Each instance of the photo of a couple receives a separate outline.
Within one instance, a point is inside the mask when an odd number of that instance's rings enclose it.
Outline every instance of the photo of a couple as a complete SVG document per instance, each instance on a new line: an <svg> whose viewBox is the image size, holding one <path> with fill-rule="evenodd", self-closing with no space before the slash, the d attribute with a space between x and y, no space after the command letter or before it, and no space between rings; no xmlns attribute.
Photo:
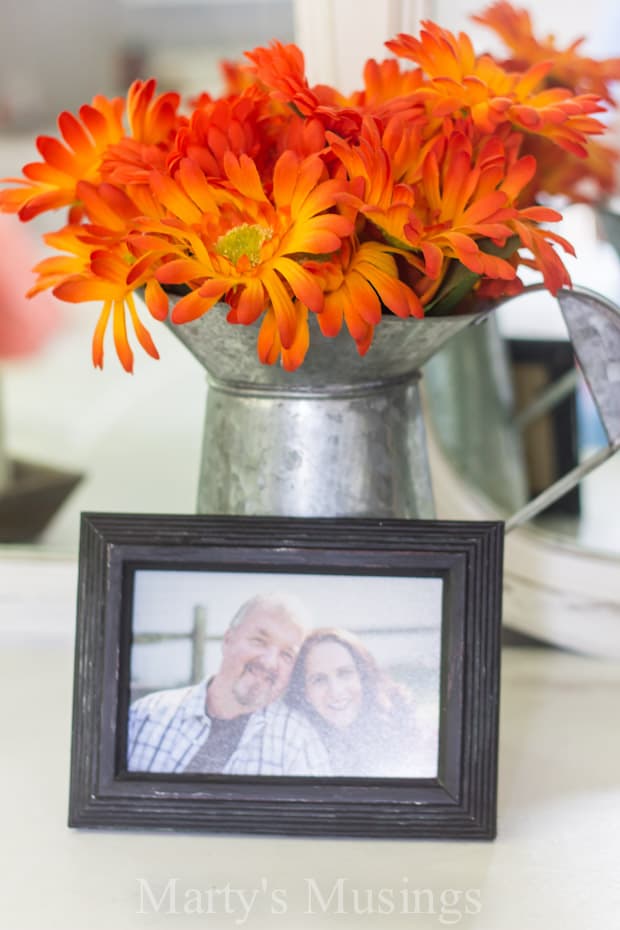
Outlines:
<svg viewBox="0 0 620 930"><path fill-rule="evenodd" d="M219 658L194 685L150 691L129 704L127 770L156 773L391 778L429 778L437 775L438 677L437 668L435 713L419 705L414 688L396 678L378 662L359 631L312 623L312 615L324 617L323 610L308 610L312 587L302 576L298 587L306 593L303 602L287 579L286 591L256 593L239 606L218 642Z"/></svg>

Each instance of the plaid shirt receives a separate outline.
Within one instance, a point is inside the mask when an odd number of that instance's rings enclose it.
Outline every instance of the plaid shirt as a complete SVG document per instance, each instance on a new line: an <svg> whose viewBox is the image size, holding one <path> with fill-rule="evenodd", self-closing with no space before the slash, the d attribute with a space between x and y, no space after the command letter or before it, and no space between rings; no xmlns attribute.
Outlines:
<svg viewBox="0 0 620 930"><path fill-rule="evenodd" d="M130 706L128 740L128 771L167 773L182 773L209 735L211 721L205 711L207 681L187 688L155 692L136 701ZM278 701L251 714L238 744L223 768L223 773L242 775L330 775L331 771L326 750L313 728L304 718Z"/></svg>

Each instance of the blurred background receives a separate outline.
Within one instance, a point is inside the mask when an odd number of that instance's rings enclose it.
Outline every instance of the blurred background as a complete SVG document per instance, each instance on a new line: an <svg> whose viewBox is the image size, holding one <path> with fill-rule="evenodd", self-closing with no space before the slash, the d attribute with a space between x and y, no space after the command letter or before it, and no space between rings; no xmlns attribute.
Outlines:
<svg viewBox="0 0 620 930"><path fill-rule="evenodd" d="M216 93L219 86L218 62L223 58L241 58L243 51L276 37L286 42L293 39L293 5L291 0L107 0L59 0L53 6L41 0L9 0L3 7L3 32L0 41L0 123L5 129L35 130L54 125L56 114L64 109L74 110L99 92L107 95L122 94L135 77L157 76L161 89L174 89L186 95L206 89Z"/></svg>

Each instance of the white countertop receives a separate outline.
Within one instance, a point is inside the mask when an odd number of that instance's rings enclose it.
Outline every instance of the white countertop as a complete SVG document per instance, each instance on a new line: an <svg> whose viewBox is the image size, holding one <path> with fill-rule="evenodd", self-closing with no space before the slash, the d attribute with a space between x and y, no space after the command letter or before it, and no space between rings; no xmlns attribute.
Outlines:
<svg viewBox="0 0 620 930"><path fill-rule="evenodd" d="M486 930L597 930L613 926L620 909L620 746L617 727L620 665L549 650L506 649L503 663L498 840L488 843L232 837L68 830L66 826L72 686L72 643L67 632L43 634L3 633L0 654L4 747L0 778L2 841L0 857L0 927L7 930L116 930L246 926L248 930L335 927L430 928L448 926ZM361 890L360 908L370 892L378 908L380 889L394 905L393 913L356 915L352 890ZM209 888L216 889L214 913L183 913L184 901ZM258 894L246 915L236 904L233 890ZM175 880L177 915L164 913L172 898L164 893L170 879ZM345 878L342 913L328 894ZM156 912L140 878L156 898L164 894L165 905ZM409 914L401 912L402 893L409 889ZM225 887L229 888L230 911L226 913ZM318 894L327 902L323 911Z"/></svg>

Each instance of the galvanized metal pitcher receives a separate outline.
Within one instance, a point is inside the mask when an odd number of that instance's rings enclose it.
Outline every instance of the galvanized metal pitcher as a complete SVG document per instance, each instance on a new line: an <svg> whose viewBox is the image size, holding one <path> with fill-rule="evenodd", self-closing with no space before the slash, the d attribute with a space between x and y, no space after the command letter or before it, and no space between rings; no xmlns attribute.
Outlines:
<svg viewBox="0 0 620 930"><path fill-rule="evenodd" d="M175 327L175 333L206 369L209 384L197 508L199 513L292 516L364 516L432 519L434 507L419 389L420 369L451 337L472 324L480 324L493 309L487 308L477 314L403 320L388 315L376 329L373 343L365 357L360 357L348 333L326 340L311 317L311 346L303 366L293 373L259 363L255 349L256 329L226 323L226 307L218 306L196 322ZM590 383L609 437L609 446L519 510L521 491L506 509L518 511L507 521L510 528L530 519L618 449L620 442L620 411L618 374L620 363L620 315L617 308L588 291L562 291L558 298L579 360ZM490 399L469 426L487 431L511 413L491 358L483 391L499 391L498 396ZM514 456L502 456L508 468L506 475L514 474ZM501 456L485 467L501 468ZM486 376L481 370L470 372L470 377ZM493 423L484 417L492 411Z"/></svg>
<svg viewBox="0 0 620 930"><path fill-rule="evenodd" d="M376 330L373 343L365 357L360 357L348 332L333 339L322 338L315 320L311 319L311 345L303 367L292 373L275 366L263 366L256 357L256 329L226 323L225 308L217 306L198 321L175 328L175 332L207 370L208 392L198 503L199 513L305 516L356 516L433 518L434 509L418 383L421 366L456 332L483 319L485 314L421 320L387 317Z"/></svg>

